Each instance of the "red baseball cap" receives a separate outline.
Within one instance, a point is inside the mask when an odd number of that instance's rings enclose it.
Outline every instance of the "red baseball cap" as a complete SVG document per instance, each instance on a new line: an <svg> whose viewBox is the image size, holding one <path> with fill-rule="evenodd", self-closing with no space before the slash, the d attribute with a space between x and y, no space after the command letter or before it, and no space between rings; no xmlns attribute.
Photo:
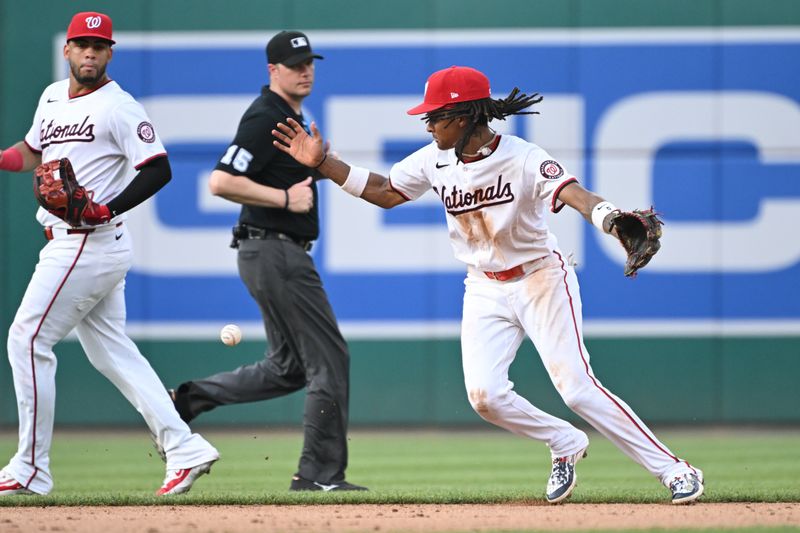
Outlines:
<svg viewBox="0 0 800 533"><path fill-rule="evenodd" d="M78 38L85 37L93 37L103 39L110 42L112 44L116 44L112 37L112 21L109 16L98 12L81 12L74 15L69 25L67 32L67 41Z"/></svg>
<svg viewBox="0 0 800 533"><path fill-rule="evenodd" d="M490 84L488 78L478 70L469 67L453 66L433 73L428 79L425 86L424 102L406 111L410 115L417 115L433 111L454 103L483 99L491 96Z"/></svg>

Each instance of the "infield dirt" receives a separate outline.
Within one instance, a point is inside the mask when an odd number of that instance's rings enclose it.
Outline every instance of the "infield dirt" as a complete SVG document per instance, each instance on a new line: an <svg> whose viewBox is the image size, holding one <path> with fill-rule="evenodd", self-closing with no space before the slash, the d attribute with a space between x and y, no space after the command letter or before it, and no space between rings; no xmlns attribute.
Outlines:
<svg viewBox="0 0 800 533"><path fill-rule="evenodd" d="M535 504L475 505L397 505L223 506L86 507L32 507L0 508L0 532L50 531L94 533L119 532L175 533L182 532L326 532L395 531L418 532L568 530L590 530L698 528L720 529L757 526L768 527L800 527L800 503L708 503L680 507L667 504L632 505L628 504L567 504L553 507L539 503Z"/></svg>

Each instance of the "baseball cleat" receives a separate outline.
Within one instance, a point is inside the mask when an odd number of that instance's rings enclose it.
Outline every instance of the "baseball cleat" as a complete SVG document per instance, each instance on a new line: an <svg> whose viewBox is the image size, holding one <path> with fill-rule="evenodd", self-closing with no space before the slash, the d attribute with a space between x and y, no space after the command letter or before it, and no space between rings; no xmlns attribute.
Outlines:
<svg viewBox="0 0 800 533"><path fill-rule="evenodd" d="M672 493L672 504L687 504L696 501L704 492L704 484L702 479L693 473L686 473L676 477L670 482L669 487Z"/></svg>
<svg viewBox="0 0 800 533"><path fill-rule="evenodd" d="M289 490L292 491L322 491L326 492L333 491L367 491L368 488L360 486L344 481L329 484L325 484L307 480L298 476L294 476L292 479Z"/></svg>
<svg viewBox="0 0 800 533"><path fill-rule="evenodd" d="M553 458L552 469L548 482L546 490L546 498L549 503L554 504L559 503L567 499L571 494L577 484L577 475L575 469L575 465L583 458L587 457L587 449L585 448L575 454L567 456Z"/></svg>
<svg viewBox="0 0 800 533"><path fill-rule="evenodd" d="M157 496L180 494L188 492L198 477L202 475L210 472L211 467L217 459L215 459L193 467L184 469L168 469L162 486L156 493Z"/></svg>
<svg viewBox="0 0 800 533"><path fill-rule="evenodd" d="M0 470L0 496L23 495L31 495L35 493L28 489L11 476L4 470Z"/></svg>

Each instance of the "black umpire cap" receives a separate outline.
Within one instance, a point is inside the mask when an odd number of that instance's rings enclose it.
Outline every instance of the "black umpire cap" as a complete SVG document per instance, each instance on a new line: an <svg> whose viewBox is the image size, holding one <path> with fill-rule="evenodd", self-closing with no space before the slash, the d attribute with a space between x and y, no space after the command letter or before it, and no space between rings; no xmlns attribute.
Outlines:
<svg viewBox="0 0 800 533"><path fill-rule="evenodd" d="M266 51L268 63L272 64L276 64L280 63L288 67L294 66L311 58L323 59L323 56L313 53L308 38L304 33L297 31L281 31L272 38L267 44Z"/></svg>

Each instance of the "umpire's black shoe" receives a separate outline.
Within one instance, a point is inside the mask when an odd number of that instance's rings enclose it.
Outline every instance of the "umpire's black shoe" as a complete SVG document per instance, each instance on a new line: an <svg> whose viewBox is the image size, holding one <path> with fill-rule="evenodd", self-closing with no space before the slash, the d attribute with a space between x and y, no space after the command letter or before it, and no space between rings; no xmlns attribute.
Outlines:
<svg viewBox="0 0 800 533"><path fill-rule="evenodd" d="M332 491L367 491L368 488L360 486L344 481L328 484L319 483L314 481L307 480L298 476L294 476L292 479L289 490L292 491L323 491L327 492Z"/></svg>

